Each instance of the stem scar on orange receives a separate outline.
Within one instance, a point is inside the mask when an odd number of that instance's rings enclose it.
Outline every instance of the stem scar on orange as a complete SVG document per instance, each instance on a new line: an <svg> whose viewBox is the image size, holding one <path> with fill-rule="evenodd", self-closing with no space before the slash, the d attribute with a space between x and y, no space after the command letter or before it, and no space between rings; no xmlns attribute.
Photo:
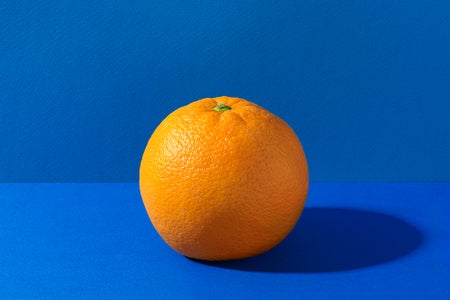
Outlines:
<svg viewBox="0 0 450 300"><path fill-rule="evenodd" d="M308 168L302 145L293 130L281 119L259 106L243 99L223 96L222 97L201 99L176 110L166 117L153 133L146 147L141 161L139 182L142 199L152 223L163 240L176 251L190 258L206 260L228 260L250 257L267 251L282 241L291 231L300 217L306 201L308 186Z"/></svg>

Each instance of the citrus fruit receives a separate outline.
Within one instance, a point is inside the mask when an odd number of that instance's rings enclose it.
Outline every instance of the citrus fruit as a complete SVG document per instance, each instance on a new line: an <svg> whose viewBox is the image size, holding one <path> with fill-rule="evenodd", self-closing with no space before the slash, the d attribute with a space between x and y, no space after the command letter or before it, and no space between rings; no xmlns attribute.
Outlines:
<svg viewBox="0 0 450 300"><path fill-rule="evenodd" d="M293 130L283 120L259 106L243 99L223 96L222 97L201 99L176 110L166 117L156 129L148 142L141 161L139 183L143 202L152 223L163 240L176 251L190 258L205 260L227 260L245 258L265 252L279 243L290 233L300 216L306 200L308 185L308 168L302 145Z"/></svg>

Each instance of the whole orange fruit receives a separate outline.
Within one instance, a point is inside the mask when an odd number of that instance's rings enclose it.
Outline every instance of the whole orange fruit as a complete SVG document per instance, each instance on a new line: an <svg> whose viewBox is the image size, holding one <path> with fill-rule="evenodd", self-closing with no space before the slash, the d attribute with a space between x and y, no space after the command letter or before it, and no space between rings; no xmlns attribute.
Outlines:
<svg viewBox="0 0 450 300"><path fill-rule="evenodd" d="M293 130L281 119L259 106L242 98L222 97L201 99L174 111L156 128L147 145L141 161L139 182L142 199L152 223L162 239L176 251L190 258L206 260L226 260L250 257L269 250L283 240L294 227L302 212L306 199L308 187L308 171L306 159L300 142Z"/></svg>

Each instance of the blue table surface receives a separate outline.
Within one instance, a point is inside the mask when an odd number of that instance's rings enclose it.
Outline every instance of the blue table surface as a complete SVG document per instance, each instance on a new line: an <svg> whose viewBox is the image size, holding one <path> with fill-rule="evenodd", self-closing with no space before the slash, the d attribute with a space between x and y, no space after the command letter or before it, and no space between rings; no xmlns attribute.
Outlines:
<svg viewBox="0 0 450 300"><path fill-rule="evenodd" d="M285 241L265 254L245 260L216 263L200 262L188 259L170 249L160 238L150 223L140 197L137 183L90 183L82 184L60 183L1 183L0 190L0 299L98 298L107 299L202 298L307 299L338 298L353 299L450 299L450 183L312 183L306 208L297 226Z"/></svg>

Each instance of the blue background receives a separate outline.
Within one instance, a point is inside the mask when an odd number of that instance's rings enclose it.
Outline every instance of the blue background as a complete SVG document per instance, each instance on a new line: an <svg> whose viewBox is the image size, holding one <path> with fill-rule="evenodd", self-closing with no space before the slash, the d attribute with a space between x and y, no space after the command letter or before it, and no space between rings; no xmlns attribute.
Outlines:
<svg viewBox="0 0 450 300"><path fill-rule="evenodd" d="M0 298L5 299L269 299L394 299L450 299L450 254L449 183L312 183L307 205L297 226L285 241L267 253L248 259L228 262L204 263L188 259L171 250L155 232L141 202L137 183L0 183Z"/></svg>
<svg viewBox="0 0 450 300"><path fill-rule="evenodd" d="M176 299L181 298L204 299L214 298L285 299L450 299L450 216L450 37L450 8L447 0L355 1L310 0L294 1L41 1L7 0L0 4L0 299L66 298ZM303 143L310 167L311 184L306 207L298 224L284 242L265 254L245 260L214 263L193 261L174 252L158 237L143 207L137 182L140 159L150 135L162 119L174 109L200 98L221 95L239 96L258 103L289 122Z"/></svg>
<svg viewBox="0 0 450 300"><path fill-rule="evenodd" d="M141 154L153 130L166 115L178 107L199 98L223 95L239 96L258 103L284 119L292 126L302 140L309 162L312 181L450 181L450 72L449 1L341 1L319 0L291 1L7 1L0 2L0 181L65 181L78 182L101 181L137 181Z"/></svg>

